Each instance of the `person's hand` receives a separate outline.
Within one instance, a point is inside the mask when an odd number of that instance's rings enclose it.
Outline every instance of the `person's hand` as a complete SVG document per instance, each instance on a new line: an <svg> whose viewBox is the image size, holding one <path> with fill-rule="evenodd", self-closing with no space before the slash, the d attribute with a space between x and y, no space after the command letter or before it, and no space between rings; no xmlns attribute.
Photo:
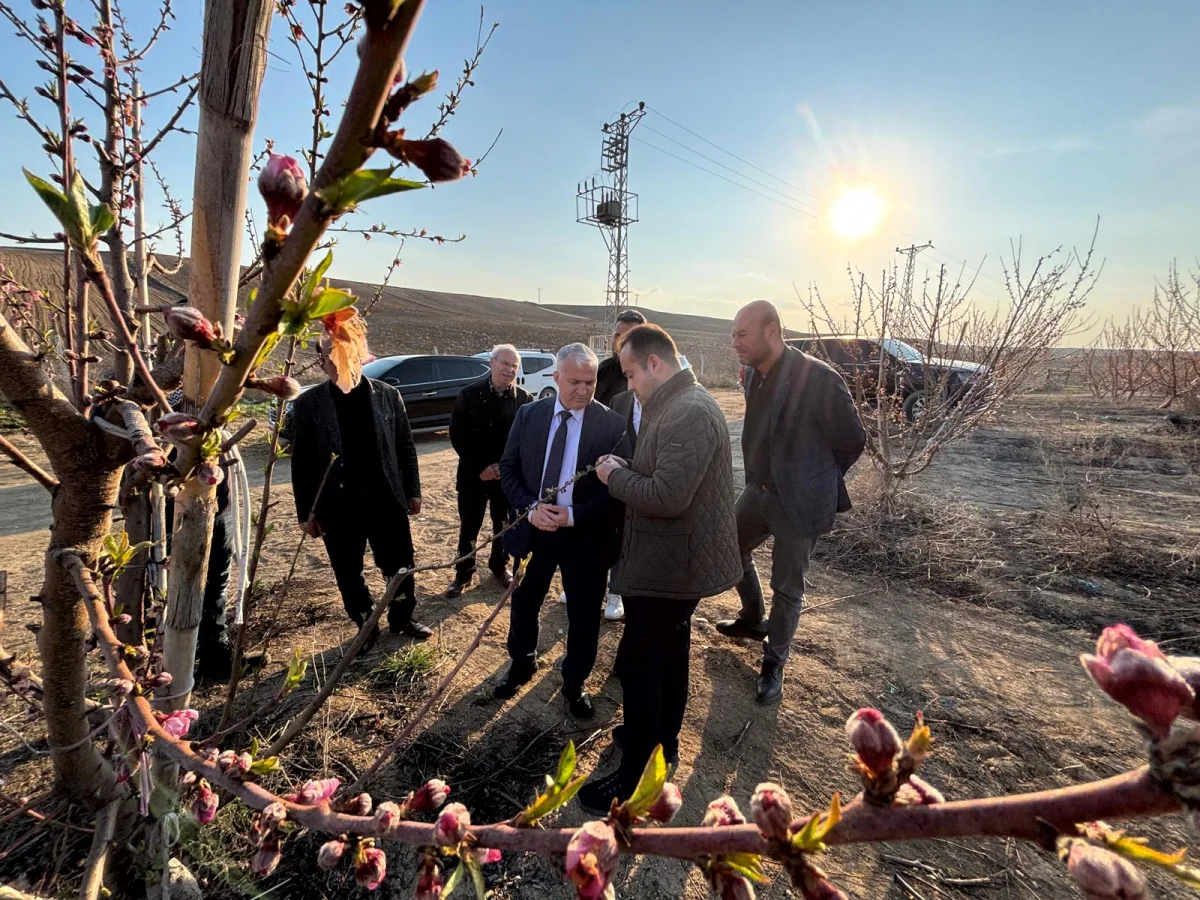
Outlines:
<svg viewBox="0 0 1200 900"><path fill-rule="evenodd" d="M323 531L319 523L315 517L311 517L307 522L301 524L306 535L315 538L322 536Z"/></svg>
<svg viewBox="0 0 1200 900"><path fill-rule="evenodd" d="M546 505L539 504L529 513L529 520L532 525L540 530L547 531L555 531L559 527L554 517L548 511Z"/></svg>
<svg viewBox="0 0 1200 900"><path fill-rule="evenodd" d="M480 474L480 480L485 481L489 481L498 480L500 477L500 472L498 464L492 464L485 468Z"/></svg>
<svg viewBox="0 0 1200 900"><path fill-rule="evenodd" d="M408 513L413 516L417 515L421 512L422 504L422 500L419 496L410 499L408 503Z"/></svg>
<svg viewBox="0 0 1200 900"><path fill-rule="evenodd" d="M611 455L607 455L599 460L596 471L597 476L603 484L608 485L611 474L618 469L623 467L627 464L619 458Z"/></svg>
<svg viewBox="0 0 1200 900"><path fill-rule="evenodd" d="M558 528L570 527L570 511L567 507L556 505L546 505L542 507L547 513Z"/></svg>

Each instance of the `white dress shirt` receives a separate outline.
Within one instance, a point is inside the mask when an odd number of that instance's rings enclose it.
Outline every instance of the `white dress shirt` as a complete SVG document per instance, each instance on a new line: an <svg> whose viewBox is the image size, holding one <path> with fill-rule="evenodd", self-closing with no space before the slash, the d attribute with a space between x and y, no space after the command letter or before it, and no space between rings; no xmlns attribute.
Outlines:
<svg viewBox="0 0 1200 900"><path fill-rule="evenodd" d="M633 427L635 435L639 434L642 414L642 407L639 399L635 394L633 401Z"/></svg>
<svg viewBox="0 0 1200 900"><path fill-rule="evenodd" d="M582 429L584 410L569 410L570 416L563 422L559 421L560 413L564 411L561 400L556 399L549 432L543 458L543 483L546 476L545 468L548 463L551 449L558 428L563 427L568 429L561 470L555 483L561 485L569 481L577 471L579 444ZM568 524L573 526L573 484L569 484L558 492L555 504L568 509Z"/></svg>

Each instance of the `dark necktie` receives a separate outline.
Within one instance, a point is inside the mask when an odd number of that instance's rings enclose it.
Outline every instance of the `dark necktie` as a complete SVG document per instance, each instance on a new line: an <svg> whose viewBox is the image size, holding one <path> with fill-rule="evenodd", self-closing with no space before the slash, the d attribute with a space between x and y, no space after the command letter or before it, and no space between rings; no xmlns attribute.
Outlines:
<svg viewBox="0 0 1200 900"><path fill-rule="evenodd" d="M540 499L545 502L554 503L557 499L557 495L547 498L547 492L558 485L566 449L568 423L567 421L571 414L569 410L562 410L558 415L559 422L551 444L541 486Z"/></svg>

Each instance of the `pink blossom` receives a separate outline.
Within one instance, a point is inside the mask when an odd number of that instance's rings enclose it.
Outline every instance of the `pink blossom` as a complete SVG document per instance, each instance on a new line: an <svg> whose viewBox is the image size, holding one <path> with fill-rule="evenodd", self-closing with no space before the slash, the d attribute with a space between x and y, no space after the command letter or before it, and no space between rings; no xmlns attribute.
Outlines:
<svg viewBox="0 0 1200 900"><path fill-rule="evenodd" d="M368 793L362 793L344 802L340 810L350 815L366 816L370 814L372 809L372 799Z"/></svg>
<svg viewBox="0 0 1200 900"><path fill-rule="evenodd" d="M566 874L577 889L578 897L584 900L597 900L607 895L619 858L619 850L613 829L606 822L592 821L584 824L572 837L568 845L566 857Z"/></svg>
<svg viewBox="0 0 1200 900"><path fill-rule="evenodd" d="M502 857L502 853L499 849L493 848L478 848L472 851L476 861L482 865L494 863L501 861Z"/></svg>
<svg viewBox="0 0 1200 900"><path fill-rule="evenodd" d="M1166 659L1166 657L1155 642L1143 639L1129 626L1122 623L1105 628L1097 640L1096 649L1096 654L1107 661L1111 661L1116 652L1123 649L1131 649L1155 658Z"/></svg>
<svg viewBox="0 0 1200 900"><path fill-rule="evenodd" d="M340 840L332 840L323 844L318 851L318 865L321 869L329 870L337 867L343 857L346 847L345 843Z"/></svg>
<svg viewBox="0 0 1200 900"><path fill-rule="evenodd" d="M894 799L895 805L931 805L946 802L943 794L927 782L913 774L905 784L900 787Z"/></svg>
<svg viewBox="0 0 1200 900"><path fill-rule="evenodd" d="M192 341L203 346L210 344L216 337L215 329L210 321L196 308L184 305L162 307L162 313L167 330L178 340Z"/></svg>
<svg viewBox="0 0 1200 900"><path fill-rule="evenodd" d="M645 814L648 819L663 824L669 823L682 806L682 799L680 790L675 784L668 782L663 785L663 788L655 802Z"/></svg>
<svg viewBox="0 0 1200 900"><path fill-rule="evenodd" d="M1133 864L1112 852L1080 840L1072 841L1067 857L1067 867L1073 881L1087 900L1145 900L1148 896L1145 878Z"/></svg>
<svg viewBox="0 0 1200 900"><path fill-rule="evenodd" d="M437 819L435 829L435 835L438 845L456 847L464 838L470 825L470 813L462 803L452 803L445 807Z"/></svg>
<svg viewBox="0 0 1200 900"><path fill-rule="evenodd" d="M383 850L373 847L367 847L362 849L356 862L355 873L355 878L358 885L370 891L376 890L386 877L386 856Z"/></svg>
<svg viewBox="0 0 1200 900"><path fill-rule="evenodd" d="M376 833L383 834L396 827L404 818L401 808L395 803L390 801L379 804L375 811L374 818Z"/></svg>
<svg viewBox="0 0 1200 900"><path fill-rule="evenodd" d="M199 713L191 709L176 710L163 719L160 724L166 733L178 739L183 738L189 731L191 723L199 719Z"/></svg>
<svg viewBox="0 0 1200 900"><path fill-rule="evenodd" d="M1103 691L1148 725L1157 736L1164 737L1168 734L1172 723L1184 708L1190 708L1195 700L1195 694L1182 675L1168 663L1156 646L1148 653L1131 645L1113 650L1116 643L1112 641L1106 642L1103 634L1097 649L1106 651L1107 655L1083 655L1080 660L1089 674Z"/></svg>
<svg viewBox="0 0 1200 900"><path fill-rule="evenodd" d="M225 474L223 467L216 460L210 459L202 462L196 469L196 477L201 483L214 488L224 482Z"/></svg>
<svg viewBox="0 0 1200 900"><path fill-rule="evenodd" d="M850 743L863 766L873 774L880 775L889 772L893 765L896 755L901 751L902 743L899 735L891 724L878 710L871 708L863 708L855 712L846 723L846 733Z"/></svg>
<svg viewBox="0 0 1200 900"><path fill-rule="evenodd" d="M782 787L773 783L761 783L757 787L751 801L751 812L753 820L763 835L769 838L786 839L794 818L792 802Z"/></svg>
<svg viewBox="0 0 1200 900"><path fill-rule="evenodd" d="M299 162L290 156L271 153L258 178L258 188L267 206L268 223L285 230L296 217L308 192L307 180Z"/></svg>
<svg viewBox="0 0 1200 900"><path fill-rule="evenodd" d="M302 805L317 805L325 802L332 798L340 786L340 779L334 778L319 780L308 781L291 800L296 803Z"/></svg>
<svg viewBox="0 0 1200 900"><path fill-rule="evenodd" d="M215 817L219 804L219 797L209 786L205 780L201 779L193 801L192 811L195 818L202 825L210 824Z"/></svg>
<svg viewBox="0 0 1200 900"><path fill-rule="evenodd" d="M260 830L267 832L271 831L279 827L287 817L286 807L280 802L277 801L270 804L261 811L259 824Z"/></svg>
<svg viewBox="0 0 1200 900"><path fill-rule="evenodd" d="M746 820L734 800L727 795L719 798L709 803L704 817L701 824L708 827L719 827L745 824Z"/></svg>
<svg viewBox="0 0 1200 900"><path fill-rule="evenodd" d="M263 840L251 862L251 869L256 874L264 876L272 874L280 861L281 854L279 841L274 835L270 835Z"/></svg>
<svg viewBox="0 0 1200 900"><path fill-rule="evenodd" d="M443 893L444 883L439 866L434 862L424 867L418 879L415 894L415 900L439 900Z"/></svg>
<svg viewBox="0 0 1200 900"><path fill-rule="evenodd" d="M451 792L450 788L445 782L438 779L433 779L427 782L410 797L406 804L410 810L420 812L436 810L443 805Z"/></svg>
<svg viewBox="0 0 1200 900"><path fill-rule="evenodd" d="M194 416L180 412L172 412L161 415L155 422L155 429L168 440L174 442L184 441L197 436L204 431L204 427Z"/></svg>

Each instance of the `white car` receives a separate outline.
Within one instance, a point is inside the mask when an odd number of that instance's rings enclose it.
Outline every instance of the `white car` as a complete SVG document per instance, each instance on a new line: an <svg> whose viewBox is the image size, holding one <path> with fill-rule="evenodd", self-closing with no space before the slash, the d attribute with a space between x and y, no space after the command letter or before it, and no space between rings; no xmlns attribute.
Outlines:
<svg viewBox="0 0 1200 900"><path fill-rule="evenodd" d="M518 349L521 362L517 377L517 384L527 390L538 399L556 396L557 390L553 377L557 364L555 352L542 349ZM476 358L487 360L490 356L490 351L475 354Z"/></svg>

